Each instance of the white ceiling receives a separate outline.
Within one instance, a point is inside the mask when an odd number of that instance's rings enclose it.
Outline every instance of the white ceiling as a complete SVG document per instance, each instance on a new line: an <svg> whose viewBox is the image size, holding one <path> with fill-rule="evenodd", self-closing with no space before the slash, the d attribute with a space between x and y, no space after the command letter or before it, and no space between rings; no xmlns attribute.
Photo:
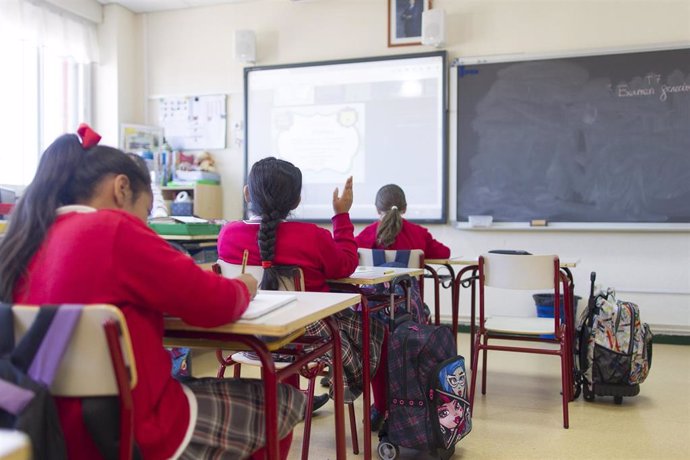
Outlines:
<svg viewBox="0 0 690 460"><path fill-rule="evenodd" d="M138 13L142 13L169 10L189 8L222 4L246 2L255 0L97 0L102 4L119 4L133 12Z"/></svg>

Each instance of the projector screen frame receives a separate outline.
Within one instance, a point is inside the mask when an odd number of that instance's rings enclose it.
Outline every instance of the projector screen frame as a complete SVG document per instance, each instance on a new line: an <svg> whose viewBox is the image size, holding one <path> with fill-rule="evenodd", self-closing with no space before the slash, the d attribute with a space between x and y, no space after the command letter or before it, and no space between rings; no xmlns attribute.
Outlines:
<svg viewBox="0 0 690 460"><path fill-rule="evenodd" d="M440 210L438 217L430 218L416 218L410 215L404 216L407 220L418 223L429 224L445 224L448 220L448 214L449 198L448 193L449 175L448 106L449 68L446 50L430 52L377 56L332 60L291 63L274 65L245 67L244 72L244 167L244 184L247 184L248 173L251 166L249 156L250 148L249 123L249 79L251 73L269 70L366 63L370 62L387 61L437 57L441 59L441 81L440 114L440 139L438 139L440 150ZM331 221L330 217L316 218L299 217L299 220L317 223L326 223ZM376 218L352 218L352 223L371 223ZM247 202L243 202L243 215L248 218ZM356 183L355 185L355 203L358 203ZM411 206L408 199L408 208L412 209L413 205ZM374 204L372 200L371 205L373 210ZM330 200L327 196L324 200Z"/></svg>

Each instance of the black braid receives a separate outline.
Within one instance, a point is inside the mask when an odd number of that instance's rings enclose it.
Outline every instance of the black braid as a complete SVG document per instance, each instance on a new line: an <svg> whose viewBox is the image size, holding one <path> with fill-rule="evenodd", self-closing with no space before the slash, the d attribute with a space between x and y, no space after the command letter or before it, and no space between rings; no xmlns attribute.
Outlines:
<svg viewBox="0 0 690 460"><path fill-rule="evenodd" d="M258 161L252 166L248 179L248 186L250 198L249 209L253 214L262 216L258 236L258 243L262 261L273 262L275 255L277 229L281 221L298 205L301 191L302 179L300 170L289 162L270 157ZM264 274L260 284L260 289L278 290L281 276L286 276L294 272L294 267L280 267L272 266L264 269Z"/></svg>

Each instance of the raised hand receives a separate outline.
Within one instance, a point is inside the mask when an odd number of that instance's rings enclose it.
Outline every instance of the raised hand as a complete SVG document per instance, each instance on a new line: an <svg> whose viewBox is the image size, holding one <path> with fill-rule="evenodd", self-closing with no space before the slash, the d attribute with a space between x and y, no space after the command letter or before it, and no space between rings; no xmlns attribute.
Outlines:
<svg viewBox="0 0 690 460"><path fill-rule="evenodd" d="M335 214L337 214L349 212L353 202L353 188L352 190L353 179L351 175L346 181L343 190L342 195L339 196L339 189L336 187L333 194L333 209Z"/></svg>

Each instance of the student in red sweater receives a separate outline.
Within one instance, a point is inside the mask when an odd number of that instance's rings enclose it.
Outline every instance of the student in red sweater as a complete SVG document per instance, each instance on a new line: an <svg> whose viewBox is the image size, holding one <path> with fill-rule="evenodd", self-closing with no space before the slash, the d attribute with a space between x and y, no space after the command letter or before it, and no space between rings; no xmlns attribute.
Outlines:
<svg viewBox="0 0 690 460"><path fill-rule="evenodd" d="M380 188L375 199L375 204L380 220L371 224L363 229L356 238L357 243L359 248L388 249L419 249L423 251L425 258L432 258L441 259L450 257L450 249L446 246L433 238L429 231L420 225L408 221L402 217L407 208L407 204L404 192L398 185L389 184Z"/></svg>
<svg viewBox="0 0 690 460"><path fill-rule="evenodd" d="M264 458L263 388L261 382L229 379L192 379L183 385L171 377L171 360L162 343L164 314L175 315L196 326L211 327L234 321L241 315L256 292L256 280L248 275L227 279L202 270L187 256L173 249L145 224L152 204L150 175L127 155L117 149L96 145L101 137L83 125L80 129L81 140L75 135L63 135L50 145L42 156L34 179L15 208L6 234L0 246L0 301L26 304L101 303L114 304L122 310L129 328L139 379L133 391L135 442L144 459ZM81 401L73 398L58 398L57 404L70 460L103 458L82 420ZM304 396L289 385L279 387L279 429L283 458L287 457L293 426L303 418L305 403Z"/></svg>
<svg viewBox="0 0 690 460"><path fill-rule="evenodd" d="M419 249L423 251L425 258L447 258L451 255L449 248L433 238L429 231L422 226L408 221L402 217L407 208L407 204L404 192L398 185L390 184L380 187L375 199L375 204L380 220L364 228L356 238L357 243L359 248L402 250ZM372 378L372 390L374 402L371 412L371 426L373 431L377 431L381 428L387 408L387 380L384 372L380 372ZM385 365L387 358L387 343L385 339L381 354L381 362Z"/></svg>
<svg viewBox="0 0 690 460"><path fill-rule="evenodd" d="M297 266L303 270L306 291L330 291L325 280L345 277L353 273L358 264L357 245L354 238L354 227L350 220L349 213L353 199L352 178L347 179L341 196L336 187L332 199L334 214L332 219L333 233L312 223L285 220L300 203L302 183L302 172L291 163L268 156L252 165L244 192L250 216L248 220L229 223L221 230L218 241L218 252L220 259L233 264L241 264L244 249L249 251L248 264L264 266L264 274L260 285L261 289L277 289L281 266ZM345 401L352 401L362 393L361 319L357 313L349 309L335 315L341 334L345 395ZM371 328L371 359L370 363L372 376L377 367L384 329L379 323ZM324 335L328 333L323 322L316 322L308 327L309 335ZM321 401L315 400L315 405L325 403L326 399Z"/></svg>

